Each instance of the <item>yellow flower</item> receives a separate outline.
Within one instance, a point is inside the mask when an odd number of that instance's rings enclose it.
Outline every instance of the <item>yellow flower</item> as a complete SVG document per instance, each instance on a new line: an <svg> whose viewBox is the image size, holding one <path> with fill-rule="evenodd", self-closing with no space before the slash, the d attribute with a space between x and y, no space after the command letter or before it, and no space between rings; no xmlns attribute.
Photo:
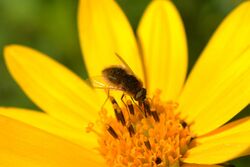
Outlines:
<svg viewBox="0 0 250 167"><path fill-rule="evenodd" d="M143 116L140 110L145 111L144 107L138 110L136 103L132 105L136 112L135 116L126 112L125 105L120 110L125 115L126 123L132 123L134 130L128 129L114 118L109 118L101 107L105 99L103 91L94 90L72 72L42 53L23 46L15 45L7 46L4 51L5 58L8 69L19 85L31 100L45 112L37 112L24 109L0 107L0 166L47 166L70 167L115 165L134 166L157 166L211 167L241 156L250 155L250 118L248 117L223 125L248 105L250 97L250 5L249 1L244 2L231 13L219 27L206 47L185 83L184 84L187 68L187 47L185 34L180 17L171 1L165 0L155 0L151 2L144 14L137 30L138 40L135 39L133 32L124 14L113 0L81 0L79 7L79 24L80 38L86 64L90 76L97 76L107 65L116 64L114 53L119 53L146 86L149 98L148 103L152 110L152 116ZM113 110L108 105L107 110L109 114ZM94 133L85 133L86 127ZM153 109L157 110L154 116ZM108 125L108 129L103 128Z"/></svg>

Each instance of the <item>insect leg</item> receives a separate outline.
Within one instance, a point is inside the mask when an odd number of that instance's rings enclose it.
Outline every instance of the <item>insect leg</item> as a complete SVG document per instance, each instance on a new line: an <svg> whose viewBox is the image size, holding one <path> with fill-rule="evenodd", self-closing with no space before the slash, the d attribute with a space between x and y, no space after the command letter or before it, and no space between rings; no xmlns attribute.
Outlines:
<svg viewBox="0 0 250 167"><path fill-rule="evenodd" d="M143 116L147 117L147 116L146 112L143 112L142 106L141 106L136 103L132 97L131 98L132 102L136 105L134 106L138 106L136 107L142 112ZM140 100L139 103L141 103Z"/></svg>
<svg viewBox="0 0 250 167"><path fill-rule="evenodd" d="M117 118L117 120L121 122L124 127L126 125L126 121L123 113L121 108L119 106L117 102L114 98L115 97L109 96L109 98L113 106L116 118Z"/></svg>
<svg viewBox="0 0 250 167"><path fill-rule="evenodd" d="M103 110L104 107L110 96L110 90L108 89L106 90L107 96L101 108Z"/></svg>
<svg viewBox="0 0 250 167"><path fill-rule="evenodd" d="M126 105L126 104L123 99L125 97L125 93L123 93L121 97L121 100L124 105L125 107Z"/></svg>

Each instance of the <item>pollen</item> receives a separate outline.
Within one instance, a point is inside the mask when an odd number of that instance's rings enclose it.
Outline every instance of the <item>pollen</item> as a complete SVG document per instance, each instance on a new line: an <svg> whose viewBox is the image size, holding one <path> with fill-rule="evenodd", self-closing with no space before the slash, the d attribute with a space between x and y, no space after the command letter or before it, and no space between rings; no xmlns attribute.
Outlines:
<svg viewBox="0 0 250 167"><path fill-rule="evenodd" d="M151 99L147 99L139 104L131 100L123 101L123 106L120 107L115 99L111 95L109 98L113 106L114 116L107 116L107 111L103 110L100 115L101 116L102 132L98 134L100 147L98 149L100 153L106 160L108 166L127 166L136 167L140 166L147 167L155 167L159 166L170 167L176 167L181 166L180 160L183 156L190 146L190 143L193 137L189 129L189 125L185 121L181 120L176 112L178 104L174 102L161 102L158 94Z"/></svg>

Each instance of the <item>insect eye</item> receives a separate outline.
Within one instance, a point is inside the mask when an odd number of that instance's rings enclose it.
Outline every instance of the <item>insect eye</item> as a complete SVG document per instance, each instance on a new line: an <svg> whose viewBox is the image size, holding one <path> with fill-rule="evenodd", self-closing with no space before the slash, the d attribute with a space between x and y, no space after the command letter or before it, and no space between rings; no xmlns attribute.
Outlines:
<svg viewBox="0 0 250 167"><path fill-rule="evenodd" d="M136 101L143 100L146 98L146 90L147 89L143 88L141 89L136 93L135 97L134 97Z"/></svg>

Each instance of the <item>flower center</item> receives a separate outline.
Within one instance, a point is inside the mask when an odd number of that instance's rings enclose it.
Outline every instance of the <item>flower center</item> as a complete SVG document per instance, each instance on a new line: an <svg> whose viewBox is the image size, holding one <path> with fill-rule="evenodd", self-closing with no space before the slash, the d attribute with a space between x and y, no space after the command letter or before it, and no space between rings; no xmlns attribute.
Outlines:
<svg viewBox="0 0 250 167"><path fill-rule="evenodd" d="M120 107L114 98L110 96L109 98L113 105L115 117L108 117L104 109L101 113L101 124L103 125L103 129L102 133L99 133L99 152L105 157L106 161L109 166L161 166L176 167L180 166L180 159L188 149L192 138L188 125L183 121L179 117L175 112L178 106L178 104L174 102L170 102L164 103L160 101L159 95L155 95L153 99L147 99L140 104L138 104L130 100L127 100L123 107Z"/></svg>

